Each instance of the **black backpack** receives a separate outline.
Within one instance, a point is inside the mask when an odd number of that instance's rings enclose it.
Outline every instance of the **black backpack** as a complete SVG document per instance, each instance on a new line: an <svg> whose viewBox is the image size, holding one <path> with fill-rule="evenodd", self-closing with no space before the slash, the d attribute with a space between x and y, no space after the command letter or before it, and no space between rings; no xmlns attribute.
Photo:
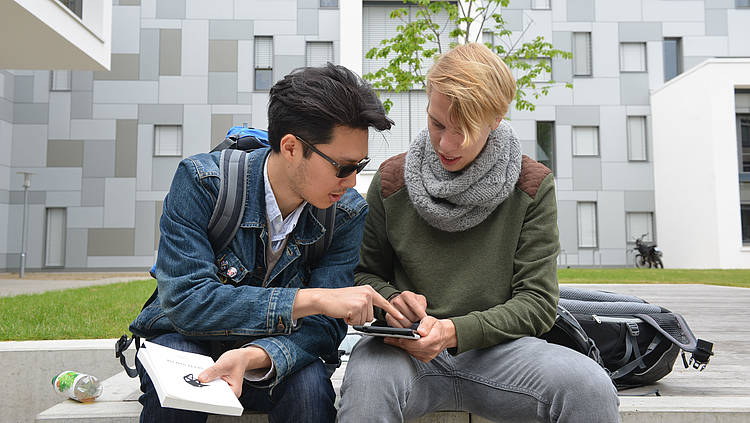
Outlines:
<svg viewBox="0 0 750 423"><path fill-rule="evenodd" d="M692 367L701 371L706 367L713 352L713 343L695 337L684 318L678 314L656 305L650 304L638 297L588 289L561 287L558 314L552 329L541 337L549 342L569 347L586 355L598 362L608 373L619 390L646 385L656 382L671 372L677 357L681 352L684 368ZM693 353L688 361L685 352Z"/></svg>
<svg viewBox="0 0 750 423"><path fill-rule="evenodd" d="M209 240L215 253L221 252L229 245L239 228L245 209L248 177L247 172L247 156L248 152L269 146L267 131L236 125L229 130L224 140L211 150L211 152L221 151L219 166L220 187L216 202L207 229ZM324 225L325 231L323 236L314 243L303 247L300 258L305 264L306 275L303 284L308 284L312 265L318 262L333 241L336 206L335 204L326 209L319 209L310 205L310 209L316 219ZM136 349L140 349L140 338L134 335L130 338L123 334L116 343L115 354L130 377L138 375L135 369L128 366L123 353L135 339ZM323 358L327 366L337 368L340 364L340 352ZM141 311L153 302L159 296L157 287L143 305ZM155 264L148 273L155 278Z"/></svg>

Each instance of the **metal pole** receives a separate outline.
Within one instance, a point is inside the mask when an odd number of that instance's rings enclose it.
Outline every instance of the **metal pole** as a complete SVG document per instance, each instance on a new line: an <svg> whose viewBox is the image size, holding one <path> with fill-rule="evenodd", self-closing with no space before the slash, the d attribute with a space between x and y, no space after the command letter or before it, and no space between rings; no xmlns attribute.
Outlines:
<svg viewBox="0 0 750 423"><path fill-rule="evenodd" d="M22 233L19 275L21 279L24 277L26 261L26 244L28 220L28 190L31 184L30 179L32 173L26 172L17 172L24 175L24 180L23 184L24 190L24 199L23 218Z"/></svg>

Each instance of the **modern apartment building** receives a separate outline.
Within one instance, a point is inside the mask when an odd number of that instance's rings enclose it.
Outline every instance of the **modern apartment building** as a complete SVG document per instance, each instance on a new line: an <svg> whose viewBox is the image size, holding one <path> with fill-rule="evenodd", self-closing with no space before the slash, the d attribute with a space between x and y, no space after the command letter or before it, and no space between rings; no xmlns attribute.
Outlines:
<svg viewBox="0 0 750 423"><path fill-rule="evenodd" d="M162 202L177 164L184 157L209 150L233 124L266 127L267 92L272 83L296 67L335 62L365 74L379 65L363 57L369 47L396 32L396 24L387 18L391 9L402 6L401 1L319 0L113 0L112 5L111 70L0 70L0 269L15 271L19 265L23 208L23 172L31 172L26 266L31 269L148 268L154 261ZM632 265L632 241L642 234L659 243L670 238L661 229L659 174L674 178L667 170L673 160L700 160L700 155L683 158L668 152L691 147L672 137L669 125L656 131L652 94L671 91L707 58L750 57L750 2L743 0L641 0L622 2L603 0L512 0L502 13L509 28L527 40L541 34L558 48L573 52L574 60L553 59L550 79L557 82L549 96L538 99L535 112L510 111L509 117L522 142L524 153L548 165L556 175L562 265ZM711 226L727 221L736 223L736 237L726 236L719 241L741 251L750 236L742 237L742 227L750 228L750 201L750 195L740 195L744 160L742 155L750 105L739 77L727 98L737 103L730 114L738 129L725 149L735 160L712 164L732 171L735 196L727 200L732 212L710 214ZM360 175L358 189L364 192L377 165L389 156L405 151L410 140L425 126L426 96L418 90L390 95L396 127L384 136L372 134L370 145L371 167ZM677 242L665 249L665 264L683 267L750 267L750 257L731 261L684 261L680 248L696 247ZM689 198L689 189L678 195L674 186L665 185L672 194L664 194L664 199ZM698 101L695 112L711 115ZM668 222L675 211L666 207L664 215ZM668 114L676 107L665 107L658 112ZM739 58L726 65L742 65ZM686 88L701 90L694 82ZM670 235L680 230L670 225Z"/></svg>

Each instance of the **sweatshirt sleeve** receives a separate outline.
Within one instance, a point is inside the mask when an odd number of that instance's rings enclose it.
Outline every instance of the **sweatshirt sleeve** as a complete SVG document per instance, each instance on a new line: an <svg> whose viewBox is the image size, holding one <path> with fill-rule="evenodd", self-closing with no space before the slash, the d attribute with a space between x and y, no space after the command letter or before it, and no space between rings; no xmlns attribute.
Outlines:
<svg viewBox="0 0 750 423"><path fill-rule="evenodd" d="M559 251L559 243L556 202L553 177L550 173L542 182L533 200L527 209L513 260L512 297L506 302L483 311L477 311L451 319L455 325L457 337L457 348L451 353L460 353L472 349L483 348L527 336L535 336L545 333L552 325L556 315L556 306L559 296L556 261Z"/></svg>
<svg viewBox="0 0 750 423"><path fill-rule="evenodd" d="M387 299L400 292L390 283L393 279L393 264L394 254L393 249L387 237L386 229L385 214L381 192L381 175L379 170L371 182L366 199L370 209L365 222L363 239L360 249L360 261L355 270L355 285L362 285L369 284L382 296ZM385 319L382 310L376 309L378 319Z"/></svg>

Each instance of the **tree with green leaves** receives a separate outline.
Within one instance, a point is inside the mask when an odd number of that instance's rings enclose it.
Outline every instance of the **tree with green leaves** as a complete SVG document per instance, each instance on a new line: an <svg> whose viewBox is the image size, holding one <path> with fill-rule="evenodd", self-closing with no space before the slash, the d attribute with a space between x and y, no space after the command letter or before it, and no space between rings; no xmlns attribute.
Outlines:
<svg viewBox="0 0 750 423"><path fill-rule="evenodd" d="M523 39L531 24L527 25L519 35L507 29L500 10L508 5L510 0L467 0L457 1L402 0L408 7L398 8L391 12L390 18L400 20L395 37L381 41L380 46L371 48L366 54L367 59L388 59L388 65L364 75L365 79L371 81L374 87L388 92L400 92L425 87L426 74L435 59L446 47L453 48L459 43L480 42L485 36L493 41L484 43L502 58L511 70L515 70L517 88L515 103L516 109L533 111L535 107L532 100L548 94L555 82L535 82L538 76L551 72L551 58L571 59L573 54L555 48L540 35L529 42ZM388 99L383 102L387 110L391 109L392 101ZM572 88L572 84L566 83L567 88Z"/></svg>

